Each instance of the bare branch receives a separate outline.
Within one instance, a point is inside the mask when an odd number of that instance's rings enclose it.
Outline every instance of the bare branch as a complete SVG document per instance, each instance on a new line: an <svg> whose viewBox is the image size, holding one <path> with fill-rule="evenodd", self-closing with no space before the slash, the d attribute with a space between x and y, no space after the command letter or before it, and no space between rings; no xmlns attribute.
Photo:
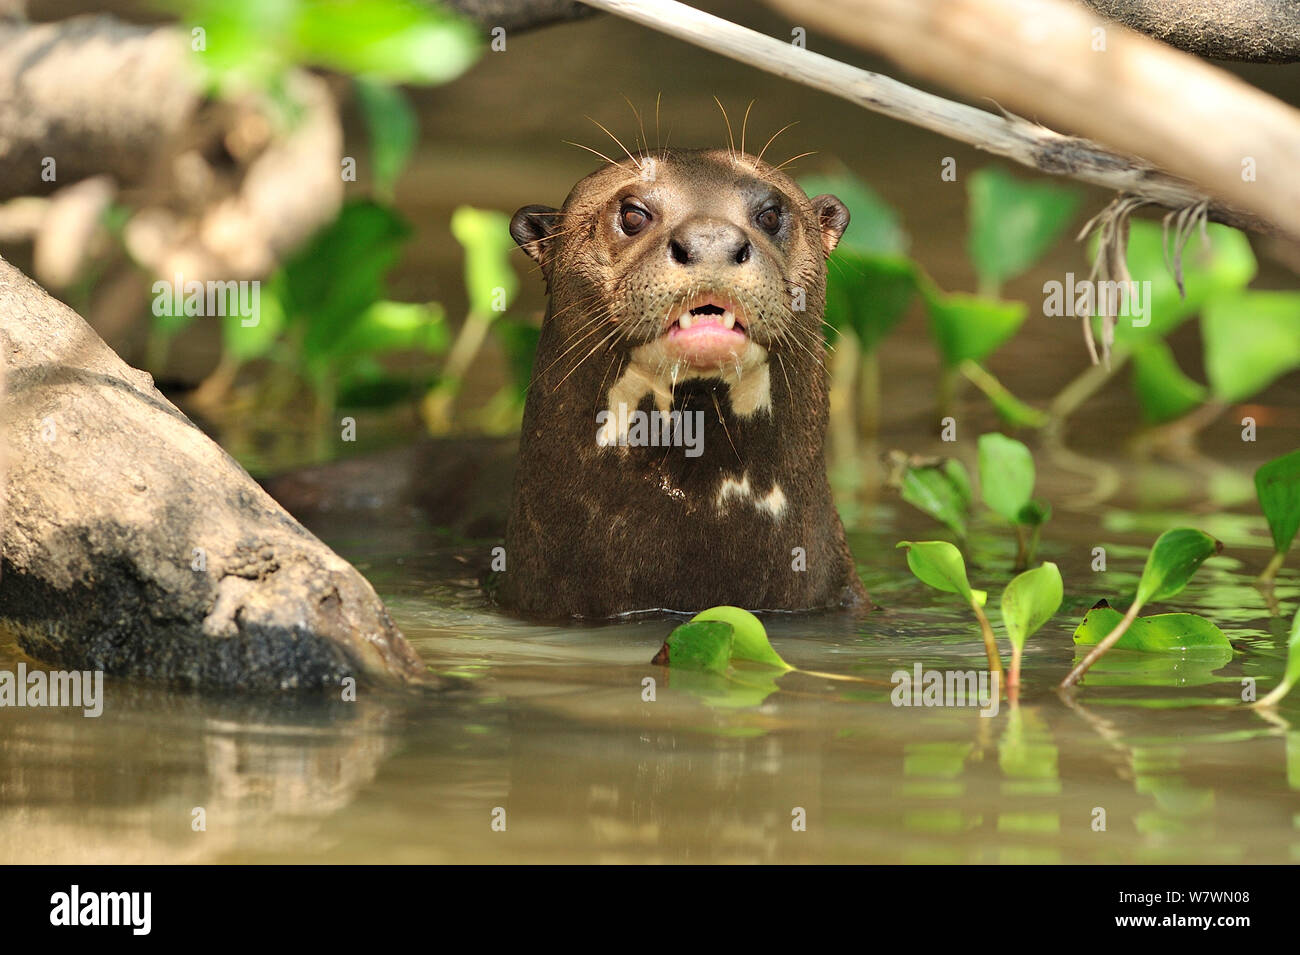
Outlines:
<svg viewBox="0 0 1300 955"><path fill-rule="evenodd" d="M1033 168L1139 197L1152 204L1176 210L1208 200L1208 218L1262 234L1283 231L1300 236L1300 199L1283 210L1273 184L1297 165L1293 148L1289 164L1279 164L1267 188L1261 183L1231 185L1246 154L1280 163L1289 153L1282 142L1291 136L1251 122L1249 136L1235 124L1231 133L1221 120L1225 112L1237 116L1236 103L1253 104L1282 126L1300 128L1291 109L1214 68L1116 27L1110 31L1112 46L1121 46L1121 58L1136 44L1140 53L1160 52L1166 73L1174 72L1160 90L1182 81L1186 70L1196 70L1202 95L1214 95L1195 115L1216 111L1213 123L1182 120L1152 92L1124 88L1122 73L1105 84L1106 94L1145 104L1116 144L1129 148L1155 146L1159 137L1174 136L1158 150L1179 161L1169 168L1189 167L1235 202L1211 197L1187 181L1135 157L1118 153L1085 138L1066 136L1016 116L995 114L915 89L889 77L845 64L670 0L582 0L591 5L729 57ZM1068 99L1073 109L1059 108L1063 87L1081 85L1071 57L1052 47L1041 56L1019 39L1022 26L1011 11L1025 11L1022 1L994 5L980 0L940 3L935 0L769 0L804 24L816 25L851 42L894 56L913 70L1032 113L1054 112L1060 120L1083 128L1085 120L1110 117L1113 104L1089 88ZM1086 57L1093 20L1088 14L1054 1L1031 6L1073 16L1073 44ZM1209 161L1182 155L1206 143L1205 129L1215 129L1215 169ZM1116 69L1121 60L1098 54L1094 69ZM989 6L1004 7L999 21L981 19ZM1094 123L1098 131L1109 135L1116 121ZM997 48L997 61L982 55L986 44ZM1002 82L995 85L984 80L992 71ZM1252 111L1242 108L1241 120L1248 120ZM1244 142L1259 147L1242 153ZM940 25L946 17L954 23L946 29Z"/></svg>

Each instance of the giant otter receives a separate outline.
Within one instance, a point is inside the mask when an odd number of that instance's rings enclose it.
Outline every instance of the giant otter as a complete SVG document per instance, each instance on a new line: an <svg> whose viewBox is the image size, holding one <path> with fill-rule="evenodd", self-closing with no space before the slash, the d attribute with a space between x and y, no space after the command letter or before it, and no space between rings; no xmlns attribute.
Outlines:
<svg viewBox="0 0 1300 955"><path fill-rule="evenodd" d="M756 158L733 150L675 150L643 153L603 167L577 183L561 209L527 205L512 217L511 235L540 266L550 295L527 401L498 599L506 608L528 616L601 618L648 610L694 611L726 603L754 610L804 610L869 605L831 498L824 461L829 389L822 335L826 263L850 219L845 206L832 195L809 198L789 176Z"/></svg>

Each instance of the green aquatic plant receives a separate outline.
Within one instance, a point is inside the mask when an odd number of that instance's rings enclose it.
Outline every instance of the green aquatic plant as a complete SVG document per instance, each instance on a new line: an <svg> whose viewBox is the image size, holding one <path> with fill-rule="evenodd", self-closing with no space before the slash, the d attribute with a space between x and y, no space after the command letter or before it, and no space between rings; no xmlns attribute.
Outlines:
<svg viewBox="0 0 1300 955"><path fill-rule="evenodd" d="M1154 653L1213 651L1217 654L1226 649L1230 658L1232 648L1227 638L1213 622L1196 614L1179 612L1136 617L1113 646L1118 649ZM1082 646L1095 646L1109 635L1123 619L1123 615L1103 599L1091 608L1074 632L1073 638L1075 643Z"/></svg>
<svg viewBox="0 0 1300 955"><path fill-rule="evenodd" d="M1181 592L1202 563L1222 550L1222 544L1208 534L1192 528L1177 528L1165 532L1157 540L1150 551L1133 601L1129 609L1060 684L1062 690L1072 687L1099 658L1121 640L1137 618L1142 607L1151 602L1167 599Z"/></svg>
<svg viewBox="0 0 1300 955"><path fill-rule="evenodd" d="M963 557L956 546L946 541L900 541L895 547L907 549L907 560L910 569L921 581L938 590L960 596L970 607L980 626L990 670L997 675L999 682L1003 680L1004 672L993 631L982 608L988 598L986 592L970 588Z"/></svg>
<svg viewBox="0 0 1300 955"><path fill-rule="evenodd" d="M1287 662L1281 683L1272 691L1253 705L1257 707L1272 707L1281 701L1300 680L1300 611L1298 611L1293 621L1289 637Z"/></svg>
<svg viewBox="0 0 1300 955"><path fill-rule="evenodd" d="M717 673L726 673L734 660L742 660L783 671L794 670L772 648L764 626L754 614L735 606L719 606L703 611L672 631L652 663L690 669L702 669Z"/></svg>
<svg viewBox="0 0 1300 955"><path fill-rule="evenodd" d="M1300 449L1268 462L1255 472L1255 483L1259 504L1267 521L1274 543L1274 554L1258 579L1262 582L1270 583L1282 565L1300 527Z"/></svg>
<svg viewBox="0 0 1300 955"><path fill-rule="evenodd" d="M965 539L972 500L971 482L965 466L954 457L935 461L915 462L900 458L900 471L893 479L899 489L902 499L947 526L961 539Z"/></svg>
<svg viewBox="0 0 1300 955"><path fill-rule="evenodd" d="M1036 475L1032 454L1024 443L996 432L981 435L978 441L980 485L982 499L992 510L1013 524L1016 529L1018 545L1015 568L1021 571L1033 561L1037 548L1042 525L1049 519L1051 511L1049 504L1033 498Z"/></svg>
<svg viewBox="0 0 1300 955"><path fill-rule="evenodd" d="M1045 561L1040 567L1018 574L1004 589L1001 600L1003 622L1012 646L1012 660L1008 676L1008 694L1013 700L1019 686L1022 653L1027 638L1037 631L1057 612L1063 599L1063 583L1057 564Z"/></svg>

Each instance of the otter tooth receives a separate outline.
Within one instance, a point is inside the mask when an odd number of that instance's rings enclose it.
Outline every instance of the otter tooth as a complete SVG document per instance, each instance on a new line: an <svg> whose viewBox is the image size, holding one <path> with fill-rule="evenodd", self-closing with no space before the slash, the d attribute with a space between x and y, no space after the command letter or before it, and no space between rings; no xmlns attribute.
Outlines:
<svg viewBox="0 0 1300 955"><path fill-rule="evenodd" d="M728 311L729 312L724 313L723 324L725 329L730 330L734 328L736 320L734 314Z"/></svg>
<svg viewBox="0 0 1300 955"><path fill-rule="evenodd" d="M689 312L682 315L679 320L679 327L683 330L687 330L691 327L693 319Z"/></svg>

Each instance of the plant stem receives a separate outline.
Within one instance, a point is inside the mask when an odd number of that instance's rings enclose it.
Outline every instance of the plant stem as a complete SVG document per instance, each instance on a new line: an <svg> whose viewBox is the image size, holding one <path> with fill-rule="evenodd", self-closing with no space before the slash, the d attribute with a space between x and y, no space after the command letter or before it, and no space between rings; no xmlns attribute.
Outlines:
<svg viewBox="0 0 1300 955"><path fill-rule="evenodd" d="M1022 401L1009 391L994 375L981 365L971 360L965 360L959 367L961 374L983 392L990 400L1003 418L1013 425L1034 428L1041 428L1047 426L1051 420L1048 414Z"/></svg>
<svg viewBox="0 0 1300 955"><path fill-rule="evenodd" d="M1060 684L1060 689L1065 690L1076 684L1091 666L1120 639L1137 617L1141 604L1135 601L1126 614L1110 633L1091 650L1080 663L1067 676Z"/></svg>
<svg viewBox="0 0 1300 955"><path fill-rule="evenodd" d="M439 381L424 398L422 409L426 424L431 433L439 434L451 431L451 408L460 390L465 373L480 349L496 316L470 311L448 355Z"/></svg>
<svg viewBox="0 0 1300 955"><path fill-rule="evenodd" d="M1025 570L1028 566L1029 556L1029 548L1024 524L1014 524L1015 528L1017 540L1017 553L1013 571L1018 572Z"/></svg>
<svg viewBox="0 0 1300 955"><path fill-rule="evenodd" d="M938 385L938 416L940 420L946 417L952 416L957 396L957 388L959 384L959 367L943 366L941 370Z"/></svg>
<svg viewBox="0 0 1300 955"><path fill-rule="evenodd" d="M1058 435L1063 431L1066 419L1103 386L1125 365L1129 356L1127 352L1116 350L1111 353L1109 368L1106 364L1091 365L1066 385L1049 404L1048 412L1050 419L1046 427L1050 434Z"/></svg>
<svg viewBox="0 0 1300 955"><path fill-rule="evenodd" d="M865 437L875 437L879 430L881 401L879 364L876 351L873 349L862 353L859 369L859 393L858 398L859 434Z"/></svg>
<svg viewBox="0 0 1300 955"><path fill-rule="evenodd" d="M1275 551L1271 559L1257 579L1258 583L1271 584L1274 580L1278 571L1282 566L1285 560L1287 551Z"/></svg>
<svg viewBox="0 0 1300 955"><path fill-rule="evenodd" d="M999 682L1004 681L1004 673L994 634L988 620L979 604L972 599L971 607L980 625L990 669L997 674Z"/></svg>
<svg viewBox="0 0 1300 955"><path fill-rule="evenodd" d="M1012 659L1007 680L1007 686L1008 700L1014 704L1018 702L1018 695L1020 671L1022 655L1021 648L1013 645L1012 650Z"/></svg>
<svg viewBox="0 0 1300 955"><path fill-rule="evenodd" d="M1295 682L1285 679L1268 694L1253 704L1251 705L1256 708L1272 707L1282 700L1292 688Z"/></svg>

